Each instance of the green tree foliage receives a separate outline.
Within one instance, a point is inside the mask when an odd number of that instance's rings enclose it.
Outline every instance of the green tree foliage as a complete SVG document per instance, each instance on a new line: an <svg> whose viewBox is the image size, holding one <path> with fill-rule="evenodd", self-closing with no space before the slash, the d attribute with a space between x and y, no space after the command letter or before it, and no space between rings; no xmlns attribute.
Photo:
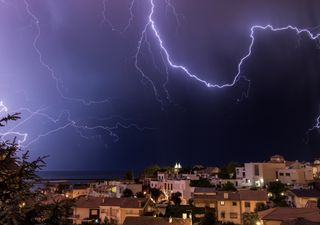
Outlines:
<svg viewBox="0 0 320 225"><path fill-rule="evenodd" d="M261 202L256 204L255 212L257 212L265 210L269 208L265 203Z"/></svg>
<svg viewBox="0 0 320 225"><path fill-rule="evenodd" d="M161 169L158 165L153 165L151 166L150 166L146 168L145 168L144 172L145 176L150 177L156 176L158 171Z"/></svg>
<svg viewBox="0 0 320 225"><path fill-rule="evenodd" d="M0 188L1 192L0 197L0 224L11 225L32 225L37 224L64 225L68 224L67 218L69 217L72 203L66 200L56 201L57 202L48 201L43 193L44 190L34 188L36 183L37 183L41 180L35 173L45 166L44 157L40 157L30 162L28 151L24 152L20 149L15 139L11 141L4 141L0 142ZM5 126L7 122L19 119L19 114L14 114L0 119L0 127Z"/></svg>
<svg viewBox="0 0 320 225"><path fill-rule="evenodd" d="M243 225L256 225L259 220L259 217L257 213L253 212L249 213L251 212L245 212L247 213L243 213Z"/></svg>
<svg viewBox="0 0 320 225"><path fill-rule="evenodd" d="M274 182L270 182L268 185L267 189L272 195L270 199L272 201L278 206L286 206L286 197L284 194L287 189L286 185L278 181Z"/></svg>
<svg viewBox="0 0 320 225"><path fill-rule="evenodd" d="M202 220L201 219L200 225L215 225L217 223L216 218L214 211L207 209L206 210L205 215Z"/></svg>
<svg viewBox="0 0 320 225"><path fill-rule="evenodd" d="M171 194L171 199L174 203L176 205L180 205L182 201L181 199L182 195L180 192L176 192Z"/></svg>
<svg viewBox="0 0 320 225"><path fill-rule="evenodd" d="M134 180L134 176L133 171L127 171L125 175L124 179L127 180L131 181Z"/></svg>
<svg viewBox="0 0 320 225"><path fill-rule="evenodd" d="M225 191L237 191L237 190L233 183L232 183L228 181L227 183L223 184L220 190Z"/></svg>
<svg viewBox="0 0 320 225"><path fill-rule="evenodd" d="M190 182L190 186L195 187L214 187L210 182L208 179L204 178L200 178L199 180L191 180Z"/></svg>
<svg viewBox="0 0 320 225"><path fill-rule="evenodd" d="M122 197L125 198L129 198L134 196L133 191L131 189L127 188L125 189L124 190L122 194Z"/></svg>

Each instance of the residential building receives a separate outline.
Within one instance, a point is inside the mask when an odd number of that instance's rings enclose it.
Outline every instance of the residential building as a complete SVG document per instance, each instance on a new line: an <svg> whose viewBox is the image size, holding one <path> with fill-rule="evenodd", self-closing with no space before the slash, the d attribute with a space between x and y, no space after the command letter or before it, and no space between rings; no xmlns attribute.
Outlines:
<svg viewBox="0 0 320 225"><path fill-rule="evenodd" d="M150 210L148 207L150 202L149 199L129 198L104 198L102 203L101 203L99 208L100 210L100 217L101 221L104 221L106 217L109 221L110 219L117 221L117 223L121 225L124 221L127 216L135 217L144 215L143 214L143 213Z"/></svg>
<svg viewBox="0 0 320 225"><path fill-rule="evenodd" d="M170 218L164 217L149 217L144 216L140 217L127 217L124 222L123 225L192 225L192 219L186 218L174 218L168 217Z"/></svg>
<svg viewBox="0 0 320 225"><path fill-rule="evenodd" d="M283 183L289 185L302 185L300 186L306 185L311 182L312 182L314 177L313 172L313 168L310 166L306 164L298 162L299 161L296 161L292 162L286 162L286 168L277 170L277 174L278 180Z"/></svg>
<svg viewBox="0 0 320 225"><path fill-rule="evenodd" d="M75 205L73 209L73 223L76 224L80 224L83 222L87 221L98 220L100 217L100 205L103 201L103 197L95 197L90 196L86 197L80 197L75 203Z"/></svg>
<svg viewBox="0 0 320 225"><path fill-rule="evenodd" d="M320 200L320 191L319 191L315 189L294 189L287 192L288 200L289 203L291 203L291 205L297 208L302 208L315 206L316 208L316 203L319 198Z"/></svg>
<svg viewBox="0 0 320 225"><path fill-rule="evenodd" d="M159 173L158 176L158 180L151 180L150 183L150 187L160 189L165 195L167 200L171 195L173 193L179 192L183 195L181 197L182 201L182 204L187 204L188 201L191 197L191 192L192 194L194 188L190 186L190 180L186 179L172 178L168 178L165 174Z"/></svg>
<svg viewBox="0 0 320 225"><path fill-rule="evenodd" d="M232 222L238 224L242 224L243 213L248 212L254 212L258 204L266 204L268 200L267 192L265 191L244 190L240 190L236 192L232 192L216 191L212 188L196 188L193 195L194 205L197 207L206 207L215 208L216 210L218 221L225 223L226 222Z"/></svg>
<svg viewBox="0 0 320 225"><path fill-rule="evenodd" d="M315 208L294 208L282 207L278 207L276 208L272 208L259 212L258 214L262 224L265 225L277 225L292 224L293 221L298 219L301 220L306 221L311 223L300 223L306 225L319 224L320 222L320 213L319 209Z"/></svg>
<svg viewBox="0 0 320 225"><path fill-rule="evenodd" d="M151 210L150 205L150 199L128 198L115 198L95 197L89 196L87 197L81 197L77 200L73 209L73 224L81 224L82 222L89 221L97 220L104 221L106 218L115 220L120 225L121 225L127 216L141 216L145 212Z"/></svg>

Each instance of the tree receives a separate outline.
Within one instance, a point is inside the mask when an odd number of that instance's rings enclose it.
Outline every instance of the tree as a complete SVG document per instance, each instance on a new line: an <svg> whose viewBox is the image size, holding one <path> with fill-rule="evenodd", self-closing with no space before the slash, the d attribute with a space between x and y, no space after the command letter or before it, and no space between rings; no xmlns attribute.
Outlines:
<svg viewBox="0 0 320 225"><path fill-rule="evenodd" d="M222 185L221 190L224 191L237 191L237 190L234 185L234 184L228 181L228 182Z"/></svg>
<svg viewBox="0 0 320 225"><path fill-rule="evenodd" d="M155 188L151 188L150 191L151 197L155 200L153 201L158 202L159 197L163 194L162 193L159 189Z"/></svg>
<svg viewBox="0 0 320 225"><path fill-rule="evenodd" d="M127 171L124 178L126 180L130 180L130 181L134 180L134 176L133 171Z"/></svg>
<svg viewBox="0 0 320 225"><path fill-rule="evenodd" d="M213 186L208 179L204 178L200 178L199 180L191 180L190 182L190 186L195 187L213 187Z"/></svg>
<svg viewBox="0 0 320 225"><path fill-rule="evenodd" d="M265 210L269 208L265 203L261 202L259 203L257 203L256 206L255 212L257 212Z"/></svg>
<svg viewBox="0 0 320 225"><path fill-rule="evenodd" d="M25 152L19 158L18 154L19 148L15 138L13 141L2 141L0 144L0 188L1 192L0 199L0 224L23 224L27 220L30 222L35 222L37 217L40 213L39 204L43 195L39 192L32 192L31 189L38 180L39 182L39 178L35 172L44 166L43 158L39 158L29 163L29 152ZM0 126L3 127L8 121L20 119L19 114L15 114L1 119L0 120ZM27 215L32 216L28 219Z"/></svg>
<svg viewBox="0 0 320 225"><path fill-rule="evenodd" d="M243 225L256 225L259 220L260 220L258 214L253 212L254 213L250 212L252 213L248 212L244 212L246 213L243 213Z"/></svg>
<svg viewBox="0 0 320 225"><path fill-rule="evenodd" d="M103 223L103 225L118 225L117 221L116 220L111 218L112 219L108 219L106 216Z"/></svg>
<svg viewBox="0 0 320 225"><path fill-rule="evenodd" d="M274 202L277 206L286 206L286 198L285 194L284 194L287 189L285 185L282 183L278 181L274 182L270 182L268 185L267 189L272 195L270 198L270 200Z"/></svg>
<svg viewBox="0 0 320 225"><path fill-rule="evenodd" d="M205 215L200 223L202 225L215 225L216 223L216 218L214 212L209 211L205 213Z"/></svg>
<svg viewBox="0 0 320 225"><path fill-rule="evenodd" d="M124 189L124 190L122 194L122 197L127 198L133 197L134 195L132 190L128 188Z"/></svg>
<svg viewBox="0 0 320 225"><path fill-rule="evenodd" d="M40 182L40 178L35 173L45 166L44 157L40 157L31 162L29 159L29 151L23 152L20 148L15 139L11 141L0 141L0 188L1 192L0 197L0 224L13 225L25 225L44 224L57 225L68 224L66 218L70 216L71 203L63 202L46 203L46 197L43 193L43 189L34 189L36 183ZM16 120L20 118L20 114L14 114L0 119L0 127L5 126L7 122Z"/></svg>
<svg viewBox="0 0 320 225"><path fill-rule="evenodd" d="M230 179L230 175L227 168L226 167L222 167L222 169L221 167L218 173L218 177L221 179Z"/></svg>
<svg viewBox="0 0 320 225"><path fill-rule="evenodd" d="M150 177L156 176L158 171L161 169L158 165L155 165L147 167L144 171L145 176Z"/></svg>
<svg viewBox="0 0 320 225"><path fill-rule="evenodd" d="M137 192L136 195L137 198L145 198L145 194L142 192Z"/></svg>
<svg viewBox="0 0 320 225"><path fill-rule="evenodd" d="M182 201L181 199L182 195L180 192L176 192L171 194L171 199L174 203L176 205L180 205Z"/></svg>

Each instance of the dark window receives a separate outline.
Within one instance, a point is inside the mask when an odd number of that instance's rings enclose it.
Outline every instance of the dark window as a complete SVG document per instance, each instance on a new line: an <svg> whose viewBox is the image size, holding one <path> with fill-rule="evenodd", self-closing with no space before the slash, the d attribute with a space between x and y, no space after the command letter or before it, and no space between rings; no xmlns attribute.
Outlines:
<svg viewBox="0 0 320 225"><path fill-rule="evenodd" d="M245 177L245 172L244 173L243 171L242 176Z"/></svg>
<svg viewBox="0 0 320 225"><path fill-rule="evenodd" d="M233 204L232 202L233 206L237 206L237 202L233 202Z"/></svg>
<svg viewBox="0 0 320 225"><path fill-rule="evenodd" d="M286 173L286 176L290 176L290 173Z"/></svg>
<svg viewBox="0 0 320 225"><path fill-rule="evenodd" d="M245 206L246 208L250 208L251 205L250 202L245 202Z"/></svg>
<svg viewBox="0 0 320 225"><path fill-rule="evenodd" d="M284 173L279 173L279 176L284 176Z"/></svg>
<svg viewBox="0 0 320 225"><path fill-rule="evenodd" d="M236 213L230 213L230 218L235 219L239 218L238 217L238 214Z"/></svg>
<svg viewBox="0 0 320 225"><path fill-rule="evenodd" d="M225 212L221 212L220 216L221 214L221 218L225 218Z"/></svg>
<svg viewBox="0 0 320 225"><path fill-rule="evenodd" d="M259 165L254 165L254 170L255 176L259 176Z"/></svg>

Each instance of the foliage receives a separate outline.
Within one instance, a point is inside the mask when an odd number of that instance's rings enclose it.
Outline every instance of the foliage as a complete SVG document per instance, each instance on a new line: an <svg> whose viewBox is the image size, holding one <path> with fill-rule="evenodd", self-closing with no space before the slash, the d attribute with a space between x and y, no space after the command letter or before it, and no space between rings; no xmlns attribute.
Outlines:
<svg viewBox="0 0 320 225"><path fill-rule="evenodd" d="M151 188L150 191L151 196L154 200L154 201L158 202L159 197L164 193L160 192L162 191L156 188Z"/></svg>
<svg viewBox="0 0 320 225"><path fill-rule="evenodd" d="M200 225L215 225L216 223L216 218L215 213L211 210L206 209L206 212L203 218L200 223Z"/></svg>
<svg viewBox="0 0 320 225"><path fill-rule="evenodd" d="M260 202L256 204L255 212L257 212L265 210L269 208L265 203L261 202Z"/></svg>
<svg viewBox="0 0 320 225"><path fill-rule="evenodd" d="M188 200L188 204L191 206L195 205L194 204L194 200L195 199L191 198Z"/></svg>
<svg viewBox="0 0 320 225"><path fill-rule="evenodd" d="M224 191L237 191L237 190L233 183L232 183L228 181L228 182L222 185L221 190Z"/></svg>
<svg viewBox="0 0 320 225"><path fill-rule="evenodd" d="M0 224L13 225L32 225L37 224L64 225L69 224L68 217L70 216L72 203L68 201L47 201L43 190L34 188L35 186L40 180L36 173L45 166L44 157L40 157L32 161L29 158L29 151L23 152L20 148L15 139L12 141L4 141L0 142L0 188L1 192L0 197ZM20 119L19 114L14 114L0 119L0 127L3 127L8 121Z"/></svg>
<svg viewBox="0 0 320 225"><path fill-rule="evenodd" d="M124 190L122 194L122 197L127 198L133 197L134 195L132 190L128 188L124 189Z"/></svg>
<svg viewBox="0 0 320 225"><path fill-rule="evenodd" d="M214 187L210 182L208 179L204 178L200 178L199 180L191 180L190 182L190 186L195 187Z"/></svg>
<svg viewBox="0 0 320 225"><path fill-rule="evenodd" d="M256 225L257 221L259 221L259 217L257 213L253 212L246 212L244 213L243 214L243 225Z"/></svg>
<svg viewBox="0 0 320 225"><path fill-rule="evenodd" d="M220 169L219 174L218 172L218 177L221 179L232 179L236 178L236 170L235 168L240 166L240 164L236 162L230 161L232 162L230 162L225 166L221 168Z"/></svg>
<svg viewBox="0 0 320 225"><path fill-rule="evenodd" d="M274 182L271 182L269 183L267 188L268 192L272 193L272 195L270 199L272 201L278 206L286 206L286 197L284 194L287 189L286 185L278 181Z"/></svg>
<svg viewBox="0 0 320 225"><path fill-rule="evenodd" d="M145 176L150 177L156 176L158 171L161 169L158 165L153 165L151 166L150 166L146 168L145 168L144 172Z"/></svg>
<svg viewBox="0 0 320 225"><path fill-rule="evenodd" d="M130 181L134 180L134 176L133 171L127 171L124 178L126 180L130 180Z"/></svg>
<svg viewBox="0 0 320 225"><path fill-rule="evenodd" d="M137 198L145 198L145 194L142 192L137 192L136 195Z"/></svg>
<svg viewBox="0 0 320 225"><path fill-rule="evenodd" d="M108 219L107 217L105 217L104 222L103 221L102 225L118 225L118 222L114 219L110 218L112 219Z"/></svg>
<svg viewBox="0 0 320 225"><path fill-rule="evenodd" d="M182 194L180 192L176 192L171 194L171 199L174 203L176 205L180 205L182 201L181 198Z"/></svg>

